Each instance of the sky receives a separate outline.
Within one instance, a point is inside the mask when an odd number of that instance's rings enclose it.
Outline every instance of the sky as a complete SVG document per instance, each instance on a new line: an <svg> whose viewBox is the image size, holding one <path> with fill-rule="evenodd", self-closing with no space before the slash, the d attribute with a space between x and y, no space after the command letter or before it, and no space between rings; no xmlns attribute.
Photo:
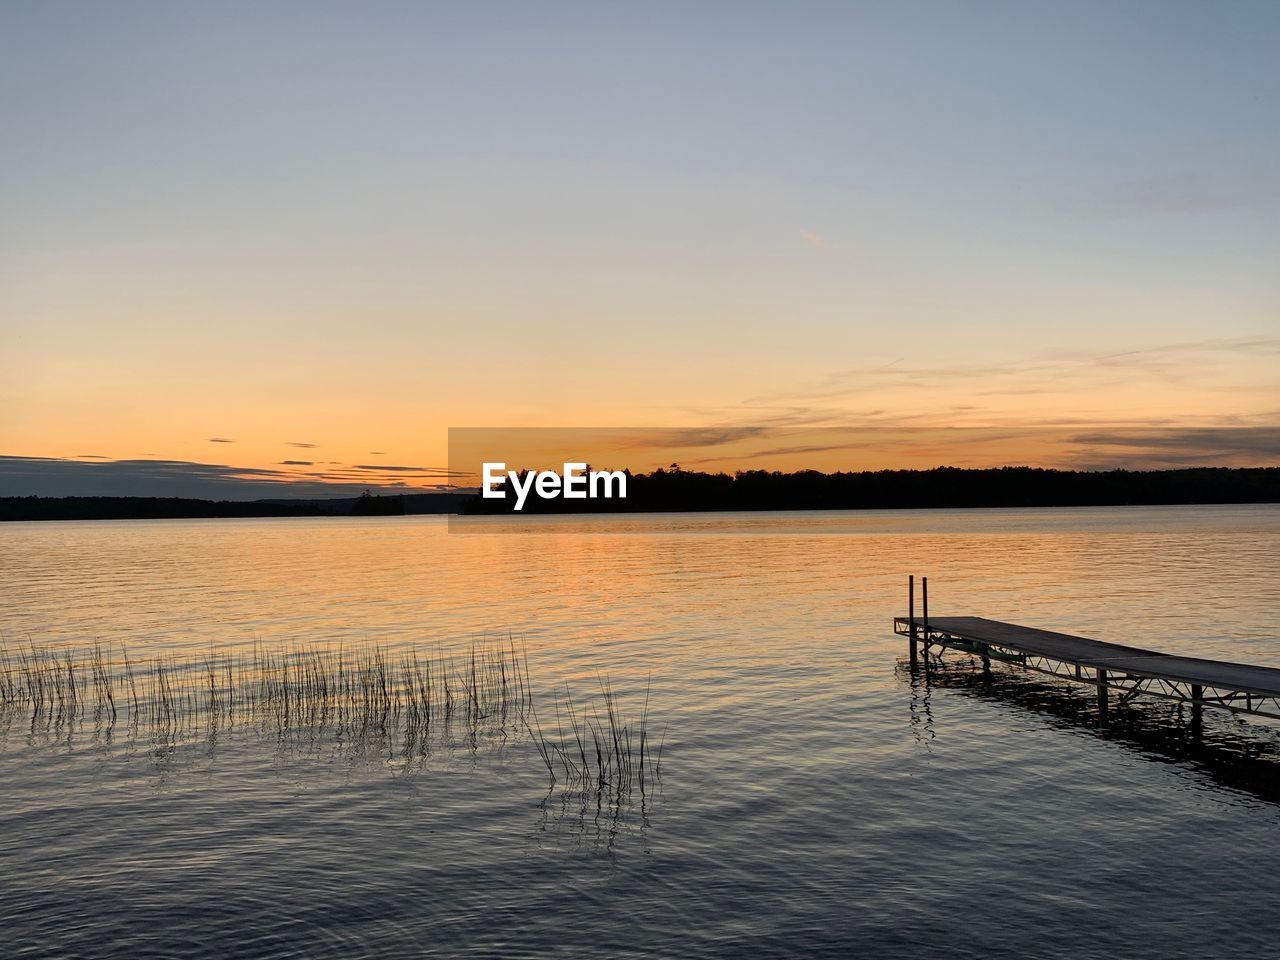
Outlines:
<svg viewBox="0 0 1280 960"><path fill-rule="evenodd" d="M1270 2L752 3L8 3L0 19L0 493L346 494L369 485L428 490L447 483L449 427L576 427L695 428L703 443L677 451L684 466L848 469L1019 464L1083 468L1280 464L1280 6ZM676 458L658 442L628 452L637 470Z"/></svg>

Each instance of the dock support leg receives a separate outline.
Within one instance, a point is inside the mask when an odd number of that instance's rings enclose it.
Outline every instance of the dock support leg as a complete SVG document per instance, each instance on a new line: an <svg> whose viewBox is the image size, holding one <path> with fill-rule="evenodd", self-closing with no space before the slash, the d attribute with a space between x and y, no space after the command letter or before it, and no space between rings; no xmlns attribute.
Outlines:
<svg viewBox="0 0 1280 960"><path fill-rule="evenodd" d="M1203 686L1199 684L1191 684L1191 723L1193 736L1198 738L1201 734L1202 720Z"/></svg>
<svg viewBox="0 0 1280 960"><path fill-rule="evenodd" d="M909 638L910 664L912 669L916 669L918 662L918 652L917 631L915 621L915 580L914 575L909 575Z"/></svg>
<svg viewBox="0 0 1280 960"><path fill-rule="evenodd" d="M929 623L927 577L922 577L922 601L924 657L924 664L926 671L929 669L929 650L930 646L929 633Z"/></svg>
<svg viewBox="0 0 1280 960"><path fill-rule="evenodd" d="M1100 713L1106 713L1108 709L1107 680L1107 670L1100 668L1097 670L1098 700L1098 708Z"/></svg>

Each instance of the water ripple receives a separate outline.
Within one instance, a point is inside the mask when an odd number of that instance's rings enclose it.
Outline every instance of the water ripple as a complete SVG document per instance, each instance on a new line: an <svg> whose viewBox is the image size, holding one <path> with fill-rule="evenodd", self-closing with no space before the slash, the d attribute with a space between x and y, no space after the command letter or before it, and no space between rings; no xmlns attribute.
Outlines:
<svg viewBox="0 0 1280 960"><path fill-rule="evenodd" d="M586 791L553 790L527 731L487 750L438 748L421 764L378 746L358 751L324 733L283 738L249 726L168 738L0 723L0 919L5 957L347 958L405 956L919 957L1200 956L1272 957L1275 946L1259 911L1280 892L1274 837L1280 818L1279 744L1271 727L1210 715L1195 730L1175 706L1137 703L1100 720L1088 697L1054 682L998 669L988 678L958 662L923 682L902 668L903 643L886 628L903 606L906 573L929 574L937 614L974 613L1186 653L1280 665L1280 611L1272 582L1280 561L1280 509L1271 506L1103 510L540 518L509 536L468 535L435 518L8 524L0 534L0 638L13 650L31 643L80 648L123 642L140 658L243 653L262 643L351 649L462 645L512 632L526 641L539 697L566 681L579 690L607 672L620 698L634 704L651 682L651 718L666 734L661 781L617 804Z"/></svg>

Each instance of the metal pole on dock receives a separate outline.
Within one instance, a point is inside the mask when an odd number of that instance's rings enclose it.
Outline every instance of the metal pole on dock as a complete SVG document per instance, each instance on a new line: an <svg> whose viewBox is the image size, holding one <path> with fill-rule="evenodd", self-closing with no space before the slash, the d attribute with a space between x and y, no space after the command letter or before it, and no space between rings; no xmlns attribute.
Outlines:
<svg viewBox="0 0 1280 960"><path fill-rule="evenodd" d="M927 671L929 664L929 625L927 577L922 577L922 602L923 624L924 662Z"/></svg>
<svg viewBox="0 0 1280 960"><path fill-rule="evenodd" d="M915 580L914 575L909 575L909 635L910 663L912 668L917 667L918 657L917 631L915 621Z"/></svg>
<svg viewBox="0 0 1280 960"><path fill-rule="evenodd" d="M1108 709L1107 680L1107 671L1103 668L1097 668L1098 697L1098 706L1100 713L1106 713Z"/></svg>

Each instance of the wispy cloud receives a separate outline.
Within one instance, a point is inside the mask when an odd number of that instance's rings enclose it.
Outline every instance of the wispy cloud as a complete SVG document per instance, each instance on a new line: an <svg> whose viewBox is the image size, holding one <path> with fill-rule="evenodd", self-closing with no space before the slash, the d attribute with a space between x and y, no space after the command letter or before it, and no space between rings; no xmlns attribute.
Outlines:
<svg viewBox="0 0 1280 960"><path fill-rule="evenodd" d="M1280 423L1250 426L1221 425L1215 426L1175 426L1154 428L1102 429L1070 435L1066 442L1079 445L1072 455L1079 463L1097 464L1121 460L1126 464L1142 464L1154 466L1189 466L1206 463L1267 466L1280 464Z"/></svg>
<svg viewBox="0 0 1280 960"><path fill-rule="evenodd" d="M799 231L800 238L811 248L815 250L825 250L827 246L825 238L814 232L803 229Z"/></svg>
<svg viewBox="0 0 1280 960"><path fill-rule="evenodd" d="M798 445L751 451L744 455L706 457L686 462L694 466L701 466L719 463L764 460L781 457L789 457L813 454L864 449L878 442L878 440L870 438L862 442L848 442L833 444Z"/></svg>
<svg viewBox="0 0 1280 960"><path fill-rule="evenodd" d="M1118 183L1089 195L1084 204L1075 204L1076 208L1102 215L1160 217L1204 215L1244 208L1255 208L1260 205L1280 200L1280 179L1270 172L1242 173L1229 179L1196 171L1182 171L1161 176Z"/></svg>
<svg viewBox="0 0 1280 960"><path fill-rule="evenodd" d="M1268 337L1238 337L1176 342L1120 351L1103 351L1076 349L1059 349L1046 352L1044 356L1047 360L1133 370L1151 370L1164 371L1202 362L1206 358L1219 358L1237 355L1280 357L1280 338Z"/></svg>
<svg viewBox="0 0 1280 960"><path fill-rule="evenodd" d="M1264 357L1280 358L1280 337L1237 337L1178 342L1120 351L1065 349L1046 351L1021 360L1000 363L910 364L900 360L838 370L800 389L751 396L742 402L745 407L804 403L896 391L927 391L942 387L953 390L971 389L970 396L1027 395L1093 390L1103 386L1129 383L1136 376L1167 383L1203 383L1226 365ZM1228 380L1224 389L1248 390L1257 386L1251 379Z"/></svg>
<svg viewBox="0 0 1280 960"><path fill-rule="evenodd" d="M765 435L769 427L762 424L742 424L700 427L660 429L627 431L619 437L618 444L621 449L660 449L713 447Z"/></svg>
<svg viewBox="0 0 1280 960"><path fill-rule="evenodd" d="M318 444L302 442L287 442L286 445L297 448L306 449L315 449Z"/></svg>
<svg viewBox="0 0 1280 960"><path fill-rule="evenodd" d="M208 438L208 442L212 443L227 444L236 442L232 439L219 437L214 437L212 438Z"/></svg>

